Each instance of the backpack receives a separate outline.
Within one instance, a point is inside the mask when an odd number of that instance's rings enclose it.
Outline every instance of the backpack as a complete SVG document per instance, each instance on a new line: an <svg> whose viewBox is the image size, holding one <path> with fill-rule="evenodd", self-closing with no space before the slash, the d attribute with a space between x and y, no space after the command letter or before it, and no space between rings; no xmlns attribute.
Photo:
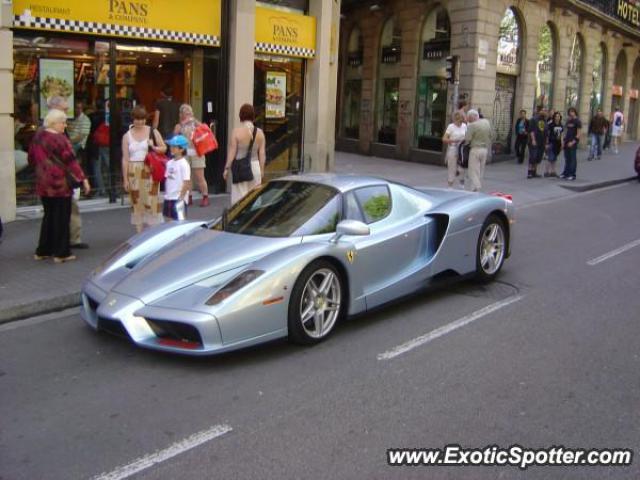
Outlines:
<svg viewBox="0 0 640 480"><path fill-rule="evenodd" d="M217 139L207 124L203 123L199 123L194 130L191 140L198 156L203 156L208 153L215 151L218 147Z"/></svg>

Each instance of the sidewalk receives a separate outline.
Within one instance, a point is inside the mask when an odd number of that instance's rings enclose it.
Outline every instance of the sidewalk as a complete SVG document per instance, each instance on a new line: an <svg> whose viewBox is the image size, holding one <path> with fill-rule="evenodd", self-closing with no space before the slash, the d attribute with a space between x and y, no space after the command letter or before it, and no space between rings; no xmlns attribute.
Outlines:
<svg viewBox="0 0 640 480"><path fill-rule="evenodd" d="M0 245L0 323L58 310L78 305L80 288L83 280L114 248L133 234L135 229L129 223L129 209L117 204L108 204L104 201L91 200L81 202L83 225L83 240L90 245L90 250L75 250L78 260L58 266L49 260L35 261L33 257L40 226L39 209L21 209L17 221L6 224L3 241ZM625 143L619 155L605 154L602 160L586 162L586 152L579 152L578 180L571 182L548 178L526 179L526 164L518 165L513 161L490 164L486 167L484 192L501 191L513 195L515 204L520 206L539 201L574 195L576 191L587 190L625 181L636 177L632 165L638 143ZM336 152L336 172L364 174L382 177L415 186L446 187L446 169L442 167ZM217 217L228 203L228 194L211 197L211 206L206 208L190 207L188 215L190 219L209 219ZM564 162L561 158L558 163L559 173Z"/></svg>

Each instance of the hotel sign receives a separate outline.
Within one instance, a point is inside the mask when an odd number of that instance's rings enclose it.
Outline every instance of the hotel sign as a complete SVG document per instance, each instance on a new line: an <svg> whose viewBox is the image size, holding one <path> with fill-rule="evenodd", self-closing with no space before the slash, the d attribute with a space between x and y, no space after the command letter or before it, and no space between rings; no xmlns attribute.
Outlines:
<svg viewBox="0 0 640 480"><path fill-rule="evenodd" d="M634 27L640 27L640 2L632 0L617 0L617 4L615 9L615 13L617 17L625 23Z"/></svg>

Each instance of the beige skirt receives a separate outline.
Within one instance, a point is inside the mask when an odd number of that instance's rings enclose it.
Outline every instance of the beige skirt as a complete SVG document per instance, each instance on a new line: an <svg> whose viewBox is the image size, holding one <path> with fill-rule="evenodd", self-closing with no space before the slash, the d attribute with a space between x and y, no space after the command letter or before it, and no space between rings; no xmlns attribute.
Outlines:
<svg viewBox="0 0 640 480"><path fill-rule="evenodd" d="M129 197L132 206L131 223L134 225L151 225L158 224L163 222L162 211L162 207L159 202L159 196L160 184L153 181L148 167L145 163L141 162L129 162L128 167Z"/></svg>
<svg viewBox="0 0 640 480"><path fill-rule="evenodd" d="M239 183L232 183L231 194L231 205L235 204L239 200L252 190L257 187L261 184L261 175L260 162L257 160L251 160L251 167L254 178L253 180Z"/></svg>

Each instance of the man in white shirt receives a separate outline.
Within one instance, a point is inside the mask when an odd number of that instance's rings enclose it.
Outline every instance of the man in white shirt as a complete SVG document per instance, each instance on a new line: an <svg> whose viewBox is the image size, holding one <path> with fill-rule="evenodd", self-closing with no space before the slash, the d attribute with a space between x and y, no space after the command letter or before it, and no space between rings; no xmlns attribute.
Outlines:
<svg viewBox="0 0 640 480"><path fill-rule="evenodd" d="M186 218L188 193L191 186L191 176L190 167L186 158L189 141L182 135L176 135L167 142L170 148L173 158L167 162L165 173L165 192L163 208L163 215L167 221L174 220L185 220Z"/></svg>

